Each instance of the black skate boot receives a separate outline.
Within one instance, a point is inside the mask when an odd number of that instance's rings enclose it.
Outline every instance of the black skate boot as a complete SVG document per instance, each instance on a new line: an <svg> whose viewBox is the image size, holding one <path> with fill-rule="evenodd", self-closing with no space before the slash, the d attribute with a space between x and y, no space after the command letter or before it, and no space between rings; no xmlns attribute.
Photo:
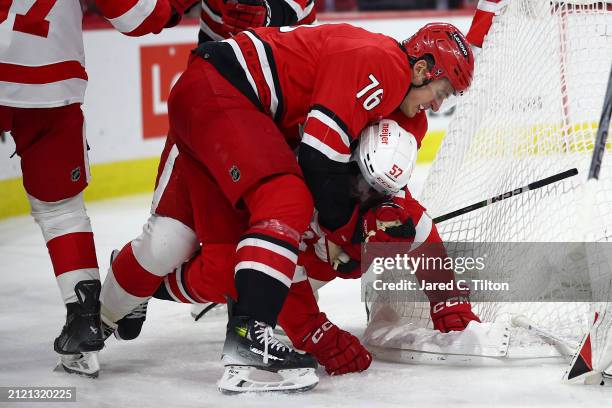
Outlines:
<svg viewBox="0 0 612 408"><path fill-rule="evenodd" d="M67 304L67 315L66 322L60 334L54 341L54 350L61 355L59 367L70 373L75 373L91 377L97 377L99 372L99 364L97 358L97 352L102 349L104 344L100 319L100 306L99 297L101 285L99 280L86 280L75 284L75 292L79 301Z"/></svg>
<svg viewBox="0 0 612 408"><path fill-rule="evenodd" d="M226 339L224 345L222 359L225 366L225 372L218 385L220 391L227 394L246 392L280 391L289 392L307 391L315 387L319 381L315 371L317 364L316 360L309 354L300 354L274 337L272 327L264 323L245 317L230 317L227 328Z"/></svg>
<svg viewBox="0 0 612 408"><path fill-rule="evenodd" d="M146 300L121 319L115 323L111 322L103 317L102 324L105 340L113 334L119 340L132 340L138 337L141 331L146 318L148 304L148 300ZM119 255L119 250L116 249L111 252L110 262L111 268L115 258Z"/></svg>
<svg viewBox="0 0 612 408"><path fill-rule="evenodd" d="M121 319L117 321L117 327L114 333L115 337L120 340L132 340L138 337L141 331L146 318L148 304L148 300L139 305L128 314Z"/></svg>

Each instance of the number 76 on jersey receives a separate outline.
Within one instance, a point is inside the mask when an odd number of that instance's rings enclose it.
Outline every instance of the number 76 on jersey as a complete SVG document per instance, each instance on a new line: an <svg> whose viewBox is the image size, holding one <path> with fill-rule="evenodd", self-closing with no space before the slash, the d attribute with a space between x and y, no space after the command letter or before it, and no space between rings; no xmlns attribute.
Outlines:
<svg viewBox="0 0 612 408"><path fill-rule="evenodd" d="M383 89L378 80L373 74L369 74L368 78L370 82L356 94L358 100L365 96L365 98L362 103L364 109L368 111L372 109L377 106L381 102L383 94Z"/></svg>

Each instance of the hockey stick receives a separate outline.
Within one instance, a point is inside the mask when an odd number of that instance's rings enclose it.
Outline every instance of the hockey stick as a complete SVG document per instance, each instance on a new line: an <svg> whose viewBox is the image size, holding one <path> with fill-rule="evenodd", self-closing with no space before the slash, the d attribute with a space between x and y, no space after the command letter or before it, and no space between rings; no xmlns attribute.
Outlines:
<svg viewBox="0 0 612 408"><path fill-rule="evenodd" d="M579 345L557 336L551 332L543 328L538 326L524 315L516 315L512 317L511 322L513 326L523 328L539 336L551 341L553 345L558 350L561 355L571 357Z"/></svg>
<svg viewBox="0 0 612 408"><path fill-rule="evenodd" d="M582 196L584 205L592 207L594 212L591 217L587 218L582 214L583 219L580 223L585 226L590 225L585 231L585 240L588 232L598 231L595 235L606 236L606 232L602 227L594 218L600 219L601 215L598 210L596 197L597 185L606 148L606 144L611 115L612 115L612 69L611 69L598 128L589 172ZM567 370L564 376L565 380L570 382L588 376L593 369L584 366L584 362L580 355L581 349L578 349ZM591 328L584 336L580 346L581 348L589 339L591 332ZM610 378L609 374L604 371L600 373L602 378ZM593 276L591 276L592 283L593 285Z"/></svg>
<svg viewBox="0 0 612 408"><path fill-rule="evenodd" d="M433 222L437 224L484 207L489 205L526 192L537 189L556 182L560 181L578 174L578 170L576 168L572 168L563 172L553 175L531 183L527 185L490 198L437 217L433 219Z"/></svg>
<svg viewBox="0 0 612 408"><path fill-rule="evenodd" d="M612 69L611 69L604 101L604 103L597 133L595 146L588 176L588 180L594 179L598 179L605 151L608 132L610 124L610 120L612 113Z"/></svg>
<svg viewBox="0 0 612 408"><path fill-rule="evenodd" d="M194 317L194 321L196 321L196 322L201 319L204 315L219 304L220 303L215 303L213 302L208 305L200 312Z"/></svg>

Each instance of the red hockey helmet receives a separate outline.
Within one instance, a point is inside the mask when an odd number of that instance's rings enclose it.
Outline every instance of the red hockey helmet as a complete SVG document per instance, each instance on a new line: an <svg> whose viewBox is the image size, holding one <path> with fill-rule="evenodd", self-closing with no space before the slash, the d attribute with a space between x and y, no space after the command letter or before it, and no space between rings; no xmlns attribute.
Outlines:
<svg viewBox="0 0 612 408"><path fill-rule="evenodd" d="M401 43L408 56L416 60L429 53L434 59L434 65L427 78L434 80L447 77L457 94L466 90L471 85L474 67L474 58L469 44L462 33L452 24L444 23L429 23L423 27L411 37Z"/></svg>

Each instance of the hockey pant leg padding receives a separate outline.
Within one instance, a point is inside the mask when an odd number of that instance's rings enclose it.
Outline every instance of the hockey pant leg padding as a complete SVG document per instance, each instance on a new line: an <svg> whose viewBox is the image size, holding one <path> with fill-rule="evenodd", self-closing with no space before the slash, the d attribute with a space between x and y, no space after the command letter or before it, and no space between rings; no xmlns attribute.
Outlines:
<svg viewBox="0 0 612 408"><path fill-rule="evenodd" d="M164 277L192 256L199 246L195 233L183 224L171 218L152 215L144 226L141 235L123 248L112 264L102 289L101 297L103 314L106 319L117 321L155 293Z"/></svg>
<svg viewBox="0 0 612 408"><path fill-rule="evenodd" d="M31 214L40 227L47 245L52 264L63 299L65 303L76 302L77 298L73 287L81 280L99 280L99 272L90 220L86 213L82 193L70 198L54 202L45 202L28 195L28 199L31 206Z"/></svg>

